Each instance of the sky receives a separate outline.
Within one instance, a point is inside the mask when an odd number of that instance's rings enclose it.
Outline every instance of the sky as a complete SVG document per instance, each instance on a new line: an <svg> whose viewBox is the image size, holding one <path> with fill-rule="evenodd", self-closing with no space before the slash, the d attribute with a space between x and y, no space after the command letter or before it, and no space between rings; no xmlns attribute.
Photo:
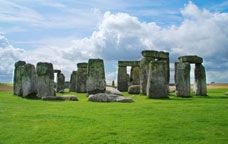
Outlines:
<svg viewBox="0 0 228 144"><path fill-rule="evenodd" d="M204 65L206 69L207 82L228 82L228 0L194 0L190 1L186 0L123 0L86 0L82 1L68 0L0 0L0 82L8 82L12 81L14 63L19 60L24 60L28 63L36 64L41 61L52 62L55 69L60 69L65 75L68 81L72 71L77 69L76 64L80 62L87 62L89 58L100 58L104 59L105 65L106 79L108 83L116 79L117 73L117 64L118 60L138 60L142 59L141 50L154 50L170 52L171 82L173 82L174 68L174 63L179 56L188 55L198 55L204 59ZM192 66L192 73L195 67ZM191 72L191 78L194 78Z"/></svg>

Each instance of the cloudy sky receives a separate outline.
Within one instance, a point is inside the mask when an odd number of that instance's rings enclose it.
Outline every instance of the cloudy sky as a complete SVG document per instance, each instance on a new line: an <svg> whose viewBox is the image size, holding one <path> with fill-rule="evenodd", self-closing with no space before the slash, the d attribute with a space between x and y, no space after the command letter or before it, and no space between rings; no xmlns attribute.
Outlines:
<svg viewBox="0 0 228 144"><path fill-rule="evenodd" d="M166 51L170 52L171 70L173 69L173 64L176 60L178 56L194 54L203 57L207 73L207 82L228 82L228 1L224 0L194 0L190 1L186 0L123 0L87 0L83 1L67 0L0 0L0 82L8 82L12 80L13 64L18 60L24 60L30 63L35 64L40 61L52 62L55 69L61 69L68 79L71 72L76 69L77 62L86 62L90 58L103 58L105 62L106 77L108 82L116 79L117 63L118 60L139 60L141 56L140 52L145 49ZM173 71L170 72L173 78Z"/></svg>

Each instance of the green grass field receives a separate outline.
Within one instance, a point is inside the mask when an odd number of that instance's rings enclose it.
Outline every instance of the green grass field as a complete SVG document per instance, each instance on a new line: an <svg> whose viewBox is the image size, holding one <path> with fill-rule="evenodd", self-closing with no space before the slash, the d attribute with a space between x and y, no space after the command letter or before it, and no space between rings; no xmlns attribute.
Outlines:
<svg viewBox="0 0 228 144"><path fill-rule="evenodd" d="M68 143L77 144L75 143L90 144L94 143L101 144L110 144L114 143L131 144L171 143L180 144L186 143L193 144L223 144L228 143L228 96L224 94L228 89L210 89L208 97L177 98L174 96L170 96L170 99L162 100L157 100L149 99L144 96L124 94L125 96L133 98L136 102L132 103L100 103L88 102L85 94L70 93L78 96L79 102L65 101L66 102L53 101L31 100L21 98L13 95L8 91L0 92L0 144L14 144L27 143L25 144L46 143L61 144Z"/></svg>

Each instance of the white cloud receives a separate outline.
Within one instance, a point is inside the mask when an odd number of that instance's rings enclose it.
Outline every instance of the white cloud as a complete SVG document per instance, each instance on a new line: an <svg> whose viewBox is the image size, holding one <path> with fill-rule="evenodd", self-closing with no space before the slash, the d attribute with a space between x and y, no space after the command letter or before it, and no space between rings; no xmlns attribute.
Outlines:
<svg viewBox="0 0 228 144"><path fill-rule="evenodd" d="M14 48L13 46L9 44L8 40L1 32L0 35L0 81L4 81L8 82L10 79L11 81L12 73L14 66L15 61L17 61L22 58L23 50L18 48Z"/></svg>
<svg viewBox="0 0 228 144"><path fill-rule="evenodd" d="M221 71L221 69L228 69L228 65L226 63L228 60L227 53L228 55L228 45L227 41L228 37L228 13L214 13L204 9L200 9L190 1L181 11L183 21L177 26L174 25L167 28L162 27L153 22L148 23L146 22L141 22L138 18L125 13L116 13L106 12L103 17L97 30L93 32L91 36L85 38L72 41L68 41L68 45L59 47L58 44L45 45L40 48L25 53L24 59L32 62L45 61L52 61L57 68L62 69L69 75L75 68L77 62L86 61L90 58L102 58L107 61L116 60L136 60L140 59L142 50L147 49L162 50L170 52L170 56L172 64L176 60L178 56L192 54L198 55L204 58L206 68L209 74L208 76L220 75L221 76L218 80L224 79L228 82L228 78L223 73L228 71ZM109 71L107 75L107 79L111 80L115 79L112 72ZM217 72L210 73L212 70ZM216 70L212 69L217 66ZM212 77L207 79L212 80ZM112 71L116 71L114 68Z"/></svg>

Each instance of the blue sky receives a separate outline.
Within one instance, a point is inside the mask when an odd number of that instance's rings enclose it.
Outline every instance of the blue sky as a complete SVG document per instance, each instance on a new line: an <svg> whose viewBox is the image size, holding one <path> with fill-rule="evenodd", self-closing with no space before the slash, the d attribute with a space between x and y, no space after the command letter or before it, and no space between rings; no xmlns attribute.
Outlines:
<svg viewBox="0 0 228 144"><path fill-rule="evenodd" d="M141 58L140 51L144 49L150 49L170 51L171 63L175 62L178 56L188 54L197 54L205 59L205 64L208 74L208 82L212 81L221 82L228 82L227 49L228 44L225 40L228 34L227 27L228 0L194 0L190 1L186 0L140 0L113 0L109 1L101 0L89 0L85 1L65 0L0 0L0 32L3 33L4 41L8 41L11 48L6 48L2 46L0 62L7 61L6 64L0 67L0 81L10 81L12 78L12 68L8 68L18 59L22 59L34 64L39 61L49 61L53 63L56 68L62 69L65 74L69 77L70 72L75 69L77 62L85 61L89 58L104 58L106 65L106 76L109 81L116 78L116 64L117 60L137 60ZM221 52L218 53L216 49Z"/></svg>

